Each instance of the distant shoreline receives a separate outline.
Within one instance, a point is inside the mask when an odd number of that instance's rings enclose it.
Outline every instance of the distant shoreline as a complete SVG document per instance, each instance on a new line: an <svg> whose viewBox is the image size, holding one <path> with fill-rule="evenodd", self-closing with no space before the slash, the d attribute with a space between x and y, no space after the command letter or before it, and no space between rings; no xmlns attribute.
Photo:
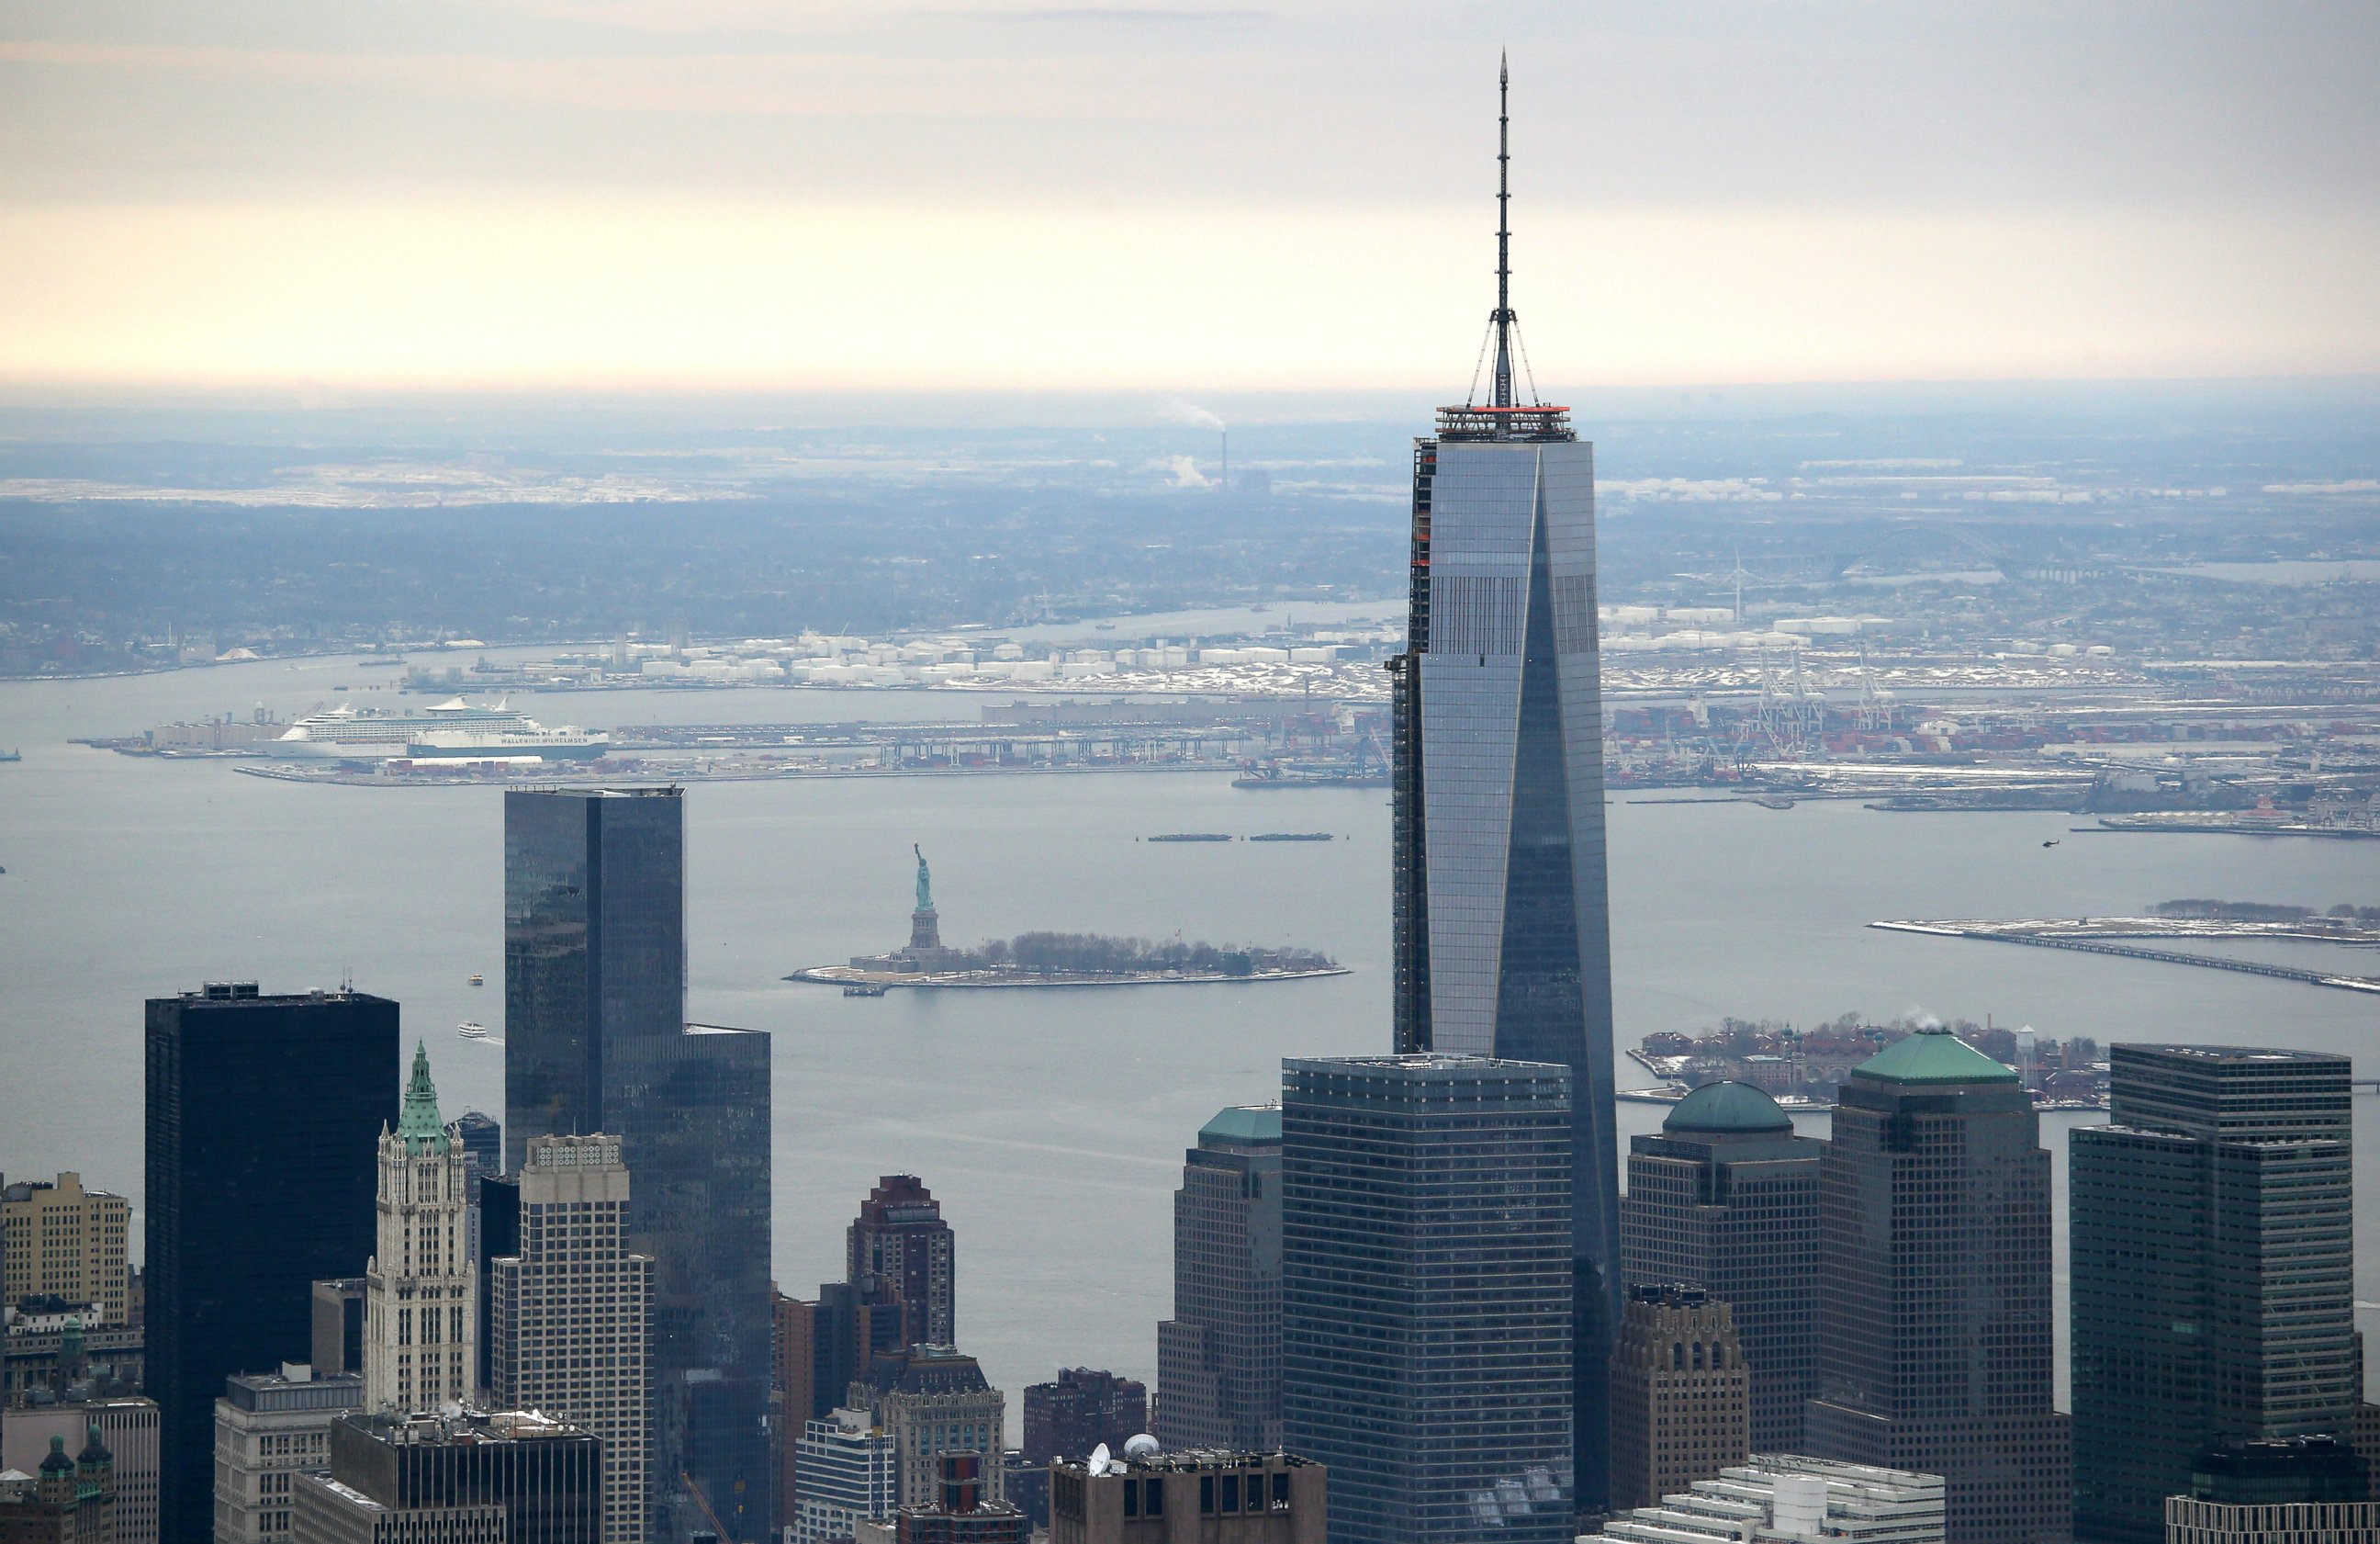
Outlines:
<svg viewBox="0 0 2380 1544"><path fill-rule="evenodd" d="M844 965L802 968L781 979L792 982L837 986L875 985L889 988L952 989L1015 989L1266 982L1349 975L1352 967L1336 966L1293 969L1257 970L1240 975L1159 970L1107 974L1059 973L1045 975L985 970L921 974L872 971Z"/></svg>

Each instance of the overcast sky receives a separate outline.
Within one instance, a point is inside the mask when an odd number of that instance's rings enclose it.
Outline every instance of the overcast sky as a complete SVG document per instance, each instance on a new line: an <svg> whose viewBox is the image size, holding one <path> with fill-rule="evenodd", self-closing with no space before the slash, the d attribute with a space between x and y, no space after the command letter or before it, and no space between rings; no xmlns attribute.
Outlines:
<svg viewBox="0 0 2380 1544"><path fill-rule="evenodd" d="M0 375L21 380L511 384L1222 388L1463 387L1492 299L1495 63L1512 55L1516 302L1540 384L2363 372L2380 364L2380 5L2326 4L1697 0L1470 4L749 0L17 0L0 7Z"/></svg>

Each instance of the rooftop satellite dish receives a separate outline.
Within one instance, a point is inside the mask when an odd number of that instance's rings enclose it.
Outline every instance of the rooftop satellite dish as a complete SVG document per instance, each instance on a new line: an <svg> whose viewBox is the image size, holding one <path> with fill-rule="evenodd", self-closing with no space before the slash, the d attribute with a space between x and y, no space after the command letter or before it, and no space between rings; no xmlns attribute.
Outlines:
<svg viewBox="0 0 2380 1544"><path fill-rule="evenodd" d="M1161 1444L1152 1434L1141 1433L1130 1438L1124 1445L1124 1454L1129 1460L1157 1456L1161 1451Z"/></svg>
<svg viewBox="0 0 2380 1544"><path fill-rule="evenodd" d="M1105 1473L1111 1461L1111 1450L1104 1441L1096 1446L1087 1460L1087 1474L1094 1478Z"/></svg>

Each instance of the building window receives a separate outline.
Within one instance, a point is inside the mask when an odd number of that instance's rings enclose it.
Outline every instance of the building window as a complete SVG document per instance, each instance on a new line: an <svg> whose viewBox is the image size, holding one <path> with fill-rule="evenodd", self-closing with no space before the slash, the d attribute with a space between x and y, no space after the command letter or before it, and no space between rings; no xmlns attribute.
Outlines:
<svg viewBox="0 0 2380 1544"><path fill-rule="evenodd" d="M1164 1490L1162 1478L1151 1478L1146 1481L1145 1514L1152 1518L1164 1516Z"/></svg>
<svg viewBox="0 0 2380 1544"><path fill-rule="evenodd" d="M1200 1476L1200 1511L1202 1515L1213 1515L1216 1510L1215 1476Z"/></svg>
<svg viewBox="0 0 2380 1544"><path fill-rule="evenodd" d="M1123 1513L1127 1519L1138 1516L1139 1486L1128 1479L1123 1487Z"/></svg>
<svg viewBox="0 0 2380 1544"><path fill-rule="evenodd" d="M1289 1475L1285 1472L1274 1472L1270 1477L1271 1492L1271 1510L1287 1511L1290 1504L1290 1490Z"/></svg>
<svg viewBox="0 0 2380 1544"><path fill-rule="evenodd" d="M1222 1511L1228 1514L1241 1511L1241 1480L1238 1475L1226 1475L1221 1479Z"/></svg>

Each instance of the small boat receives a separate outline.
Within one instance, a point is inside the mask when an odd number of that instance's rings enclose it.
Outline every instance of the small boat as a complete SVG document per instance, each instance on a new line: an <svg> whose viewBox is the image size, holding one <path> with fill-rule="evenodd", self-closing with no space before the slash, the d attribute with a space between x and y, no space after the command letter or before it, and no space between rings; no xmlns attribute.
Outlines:
<svg viewBox="0 0 2380 1544"><path fill-rule="evenodd" d="M468 985L474 987L480 987L484 985L484 975L478 973L473 973L468 977Z"/></svg>
<svg viewBox="0 0 2380 1544"><path fill-rule="evenodd" d="M457 1027L457 1035L468 1039L483 1039L489 1037L490 1032L484 1025L475 1021L465 1021Z"/></svg>

